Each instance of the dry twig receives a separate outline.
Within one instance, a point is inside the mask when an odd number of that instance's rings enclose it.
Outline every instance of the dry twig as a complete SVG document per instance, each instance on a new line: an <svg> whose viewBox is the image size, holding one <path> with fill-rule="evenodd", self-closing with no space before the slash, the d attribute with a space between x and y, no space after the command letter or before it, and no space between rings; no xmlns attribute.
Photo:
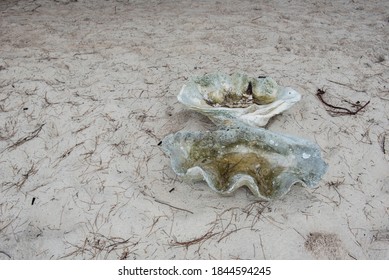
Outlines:
<svg viewBox="0 0 389 280"><path fill-rule="evenodd" d="M326 109L326 111L330 113L330 115L334 116L349 115L355 115L360 111L366 107L370 102L370 100L368 101L363 105L362 106L358 100L356 103L344 100L348 103L357 108L356 110L351 110L347 108L333 105L327 102L323 99L323 95L327 92L326 91L322 89L318 89L316 94L320 101L328 107L331 109Z"/></svg>

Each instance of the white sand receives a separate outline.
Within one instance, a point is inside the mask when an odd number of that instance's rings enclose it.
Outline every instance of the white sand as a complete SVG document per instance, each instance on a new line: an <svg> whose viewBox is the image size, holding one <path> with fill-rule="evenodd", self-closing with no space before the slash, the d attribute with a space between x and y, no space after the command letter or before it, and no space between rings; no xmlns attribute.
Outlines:
<svg viewBox="0 0 389 280"><path fill-rule="evenodd" d="M0 259L264 259L389 259L389 1L384 1L256 1L94 1L39 0L35 1L0 1ZM303 95L303 99L288 111L273 120L268 129L313 140L320 145L329 168L317 189L311 191L297 186L281 200L268 203L256 202L246 189L240 189L233 197L222 197L212 192L205 183L190 185L176 177L170 166L170 162L157 145L165 135L183 129L214 129L213 125L206 117L188 111L175 98L188 77L217 71L229 73L240 71L252 76L267 75L284 85L291 85ZM351 108L344 100L371 104L356 115L331 117L314 93L323 86L327 91L325 97L330 103Z"/></svg>

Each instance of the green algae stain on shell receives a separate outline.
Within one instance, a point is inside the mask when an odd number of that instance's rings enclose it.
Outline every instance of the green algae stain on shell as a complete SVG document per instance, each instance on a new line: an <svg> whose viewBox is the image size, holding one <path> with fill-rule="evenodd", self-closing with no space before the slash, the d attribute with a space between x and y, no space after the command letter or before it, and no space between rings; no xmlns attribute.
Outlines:
<svg viewBox="0 0 389 280"><path fill-rule="evenodd" d="M257 185L260 193L267 197L271 197L274 193L274 187L272 181L273 178L281 173L283 169L282 167L278 167L272 168L269 162L265 158L253 153L229 153L213 159L205 163L200 163L197 165L212 172L213 172L216 179L215 187L221 192L226 191L227 190L229 181L235 176L239 176L241 174L246 174L252 177Z"/></svg>
<svg viewBox="0 0 389 280"><path fill-rule="evenodd" d="M267 78L259 79L253 79L252 82L252 89L253 99L256 104L268 104L275 101L276 100L279 87L275 80L271 79L273 78L265 77Z"/></svg>
<svg viewBox="0 0 389 280"><path fill-rule="evenodd" d="M233 142L223 146L218 143L217 139L211 139L207 137L199 141L195 141L191 146L188 161L197 166L205 170L211 174L215 181L214 186L218 191L223 192L227 191L229 184L232 178L241 174L247 174L253 178L258 188L258 192L270 198L274 193L273 178L279 175L284 168L279 166L272 166L266 158L254 152L233 152L240 146L247 144L248 150L258 148L254 142L245 144L245 140Z"/></svg>

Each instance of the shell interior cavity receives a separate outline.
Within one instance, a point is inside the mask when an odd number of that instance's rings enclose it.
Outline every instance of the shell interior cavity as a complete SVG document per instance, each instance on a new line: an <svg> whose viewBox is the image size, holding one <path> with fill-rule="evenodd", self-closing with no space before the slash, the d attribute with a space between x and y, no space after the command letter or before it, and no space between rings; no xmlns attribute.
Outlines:
<svg viewBox="0 0 389 280"><path fill-rule="evenodd" d="M308 187L314 187L319 181L327 168L326 163L321 159L319 146L309 141L277 133L261 128L255 128L243 125L243 126L213 131L201 132L192 132L184 131L169 135L162 141L162 147L166 154L170 156L173 170L179 175L195 180L205 180L211 189L221 194L229 195L242 186L247 186L256 197L268 200L281 197L288 192L292 185L299 183Z"/></svg>
<svg viewBox="0 0 389 280"><path fill-rule="evenodd" d="M296 91L291 88L279 86L271 77L261 78L251 78L244 74L237 73L229 75L219 73L217 74L210 74L193 78L186 84L182 88L178 96L178 100L190 108L203 114L208 116L212 121L218 125L227 126L235 125L243 123L252 126L262 127L266 125L271 117L286 110L301 99L301 95Z"/></svg>

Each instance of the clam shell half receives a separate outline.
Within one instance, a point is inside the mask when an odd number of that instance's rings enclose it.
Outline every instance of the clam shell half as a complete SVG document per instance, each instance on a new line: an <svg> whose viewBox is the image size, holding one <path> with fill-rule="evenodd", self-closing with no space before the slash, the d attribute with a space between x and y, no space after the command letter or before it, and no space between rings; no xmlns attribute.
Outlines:
<svg viewBox="0 0 389 280"><path fill-rule="evenodd" d="M256 127L261 127L266 125L271 117L281 113L292 106L301 99L301 95L296 91L291 88L279 86L272 78L250 78L244 74L237 73L232 75L220 74L210 74L191 79L188 83L183 86L177 98L182 103L190 108L207 116L216 124L222 126L228 126L244 124Z"/></svg>
<svg viewBox="0 0 389 280"><path fill-rule="evenodd" d="M176 174L195 180L204 180L212 190L224 195L232 194L235 190L243 186L247 186L256 197L268 200L281 197L289 191L292 185L299 183L308 187L314 187L320 180L327 168L326 163L322 160L319 147L315 144L306 140L284 135L260 128L254 128L246 126L207 132L179 132L167 136L162 142L162 148L166 154L170 156L172 167Z"/></svg>

